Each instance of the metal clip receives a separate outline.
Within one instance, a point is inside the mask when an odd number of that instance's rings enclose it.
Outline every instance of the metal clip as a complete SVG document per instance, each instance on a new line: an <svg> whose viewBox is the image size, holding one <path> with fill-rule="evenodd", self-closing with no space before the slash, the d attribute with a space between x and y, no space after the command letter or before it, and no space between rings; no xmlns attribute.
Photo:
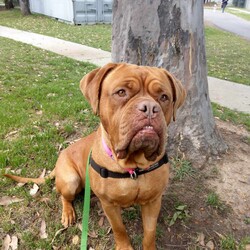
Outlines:
<svg viewBox="0 0 250 250"><path fill-rule="evenodd" d="M134 180L136 180L138 176L137 175L136 171L132 171L128 172L130 173L130 178Z"/></svg>

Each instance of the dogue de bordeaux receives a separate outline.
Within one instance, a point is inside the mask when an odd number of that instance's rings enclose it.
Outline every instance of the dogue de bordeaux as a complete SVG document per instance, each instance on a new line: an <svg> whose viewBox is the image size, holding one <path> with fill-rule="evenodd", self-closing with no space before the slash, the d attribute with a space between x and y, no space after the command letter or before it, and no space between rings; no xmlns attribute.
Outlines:
<svg viewBox="0 0 250 250"><path fill-rule="evenodd" d="M61 152L54 169L47 178L55 177L56 190L61 194L63 208L62 215L62 224L66 227L75 222L75 213L72 203L78 193L84 188L86 164L90 150L92 149L89 172L91 189L100 200L104 211L112 227L116 245L116 250L133 250L121 216L121 208L137 204L141 206L144 233L143 244L143 250L155 250L155 239L157 219L160 211L162 194L168 183L169 171L169 164L165 149L167 134L167 127L172 119L175 120L177 109L183 104L186 93L181 83L165 69L122 63L110 63L100 68L96 69L84 76L80 83L80 88L83 94L90 104L94 113L99 116L101 122L99 128L93 133L71 145ZM6 174L6 176L20 182L26 182L43 183L46 178L25 178Z"/></svg>

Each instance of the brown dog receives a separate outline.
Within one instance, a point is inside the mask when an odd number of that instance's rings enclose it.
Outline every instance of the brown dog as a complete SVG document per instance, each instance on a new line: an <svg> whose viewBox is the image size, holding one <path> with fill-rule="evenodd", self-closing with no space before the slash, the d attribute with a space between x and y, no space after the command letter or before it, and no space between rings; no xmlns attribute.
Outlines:
<svg viewBox="0 0 250 250"><path fill-rule="evenodd" d="M172 118L175 119L176 111L185 100L185 91L180 82L163 69L125 64L118 64L110 63L89 73L81 80L80 87L83 94L89 102L95 114L99 115L101 123L97 131L80 140L61 152L55 167L49 177L55 177L57 191L61 194L63 207L62 216L62 223L66 227L75 221L75 214L72 202L77 194L84 188L86 163L90 151L92 148L92 157L89 171L92 190L100 200L106 215L112 227L116 244L116 249L133 249L123 223L121 215L121 207L127 207L133 204L140 204L142 213L144 234L143 245L143 250L150 250L155 249L155 237L157 220L161 205L162 194L168 182L169 164L165 155L166 135L167 126ZM39 184L44 182L44 178L28 178L6 175L8 177L21 182L31 181Z"/></svg>

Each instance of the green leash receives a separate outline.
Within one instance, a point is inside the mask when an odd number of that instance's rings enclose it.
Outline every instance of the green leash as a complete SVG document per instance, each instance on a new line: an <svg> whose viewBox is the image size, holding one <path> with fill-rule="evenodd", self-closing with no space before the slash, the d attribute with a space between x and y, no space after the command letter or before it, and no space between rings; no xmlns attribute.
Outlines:
<svg viewBox="0 0 250 250"><path fill-rule="evenodd" d="M87 250L87 246L88 230L89 215L90 207L90 189L89 170L89 163L90 161L91 149L89 154L86 167L85 186L84 198L83 215L82 222L82 226L81 245L81 250Z"/></svg>

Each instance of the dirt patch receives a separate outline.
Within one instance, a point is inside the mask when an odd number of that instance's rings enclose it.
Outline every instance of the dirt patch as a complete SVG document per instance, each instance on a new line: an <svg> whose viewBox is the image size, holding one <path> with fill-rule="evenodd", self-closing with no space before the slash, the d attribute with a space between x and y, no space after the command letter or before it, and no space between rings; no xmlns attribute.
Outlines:
<svg viewBox="0 0 250 250"><path fill-rule="evenodd" d="M225 202L231 206L235 213L238 218L238 221L241 221L247 218L250 218L250 146L248 142L250 135L245 129L241 127L237 127L230 124L224 122L218 121L217 123L229 147L229 150L227 154L224 158L221 165L219 167L220 176L216 179L212 179L207 182L217 189L217 191Z"/></svg>

